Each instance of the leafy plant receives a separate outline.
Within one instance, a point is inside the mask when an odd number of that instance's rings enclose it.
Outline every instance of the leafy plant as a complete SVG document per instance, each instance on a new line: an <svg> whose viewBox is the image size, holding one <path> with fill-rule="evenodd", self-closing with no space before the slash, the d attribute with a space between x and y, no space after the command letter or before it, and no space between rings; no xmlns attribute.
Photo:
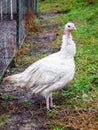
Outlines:
<svg viewBox="0 0 98 130"><path fill-rule="evenodd" d="M51 3L55 0L45 0L46 3Z"/></svg>
<svg viewBox="0 0 98 130"><path fill-rule="evenodd" d="M7 100L11 97L9 95L5 94L3 94L2 97L4 100Z"/></svg>
<svg viewBox="0 0 98 130"><path fill-rule="evenodd" d="M34 20L35 25L39 25L40 23L40 19L36 18Z"/></svg>
<svg viewBox="0 0 98 130"><path fill-rule="evenodd" d="M55 128L52 130L65 130L62 128ZM66 128L66 130L67 130L67 129Z"/></svg>
<svg viewBox="0 0 98 130"><path fill-rule="evenodd" d="M48 117L46 118L55 118L58 113L58 111L54 109L55 110L53 110L49 112L48 112L46 116Z"/></svg>

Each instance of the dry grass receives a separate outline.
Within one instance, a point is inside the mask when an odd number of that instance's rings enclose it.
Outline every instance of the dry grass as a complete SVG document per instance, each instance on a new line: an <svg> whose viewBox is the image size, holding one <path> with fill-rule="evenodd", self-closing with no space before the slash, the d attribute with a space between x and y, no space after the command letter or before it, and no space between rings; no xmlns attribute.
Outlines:
<svg viewBox="0 0 98 130"><path fill-rule="evenodd" d="M52 123L48 124L47 125L47 129L55 130L57 128L63 128L60 130L98 130L98 110L93 106L97 106L98 104L97 102L95 103L87 110L78 110L74 108L62 108L60 109L58 114L55 117L55 119L50 119L50 122Z"/></svg>
<svg viewBox="0 0 98 130"><path fill-rule="evenodd" d="M35 25L35 20L36 16L33 14L31 10L29 10L26 15L25 17L26 25L26 30L28 35L30 32L37 32L38 30L38 26Z"/></svg>

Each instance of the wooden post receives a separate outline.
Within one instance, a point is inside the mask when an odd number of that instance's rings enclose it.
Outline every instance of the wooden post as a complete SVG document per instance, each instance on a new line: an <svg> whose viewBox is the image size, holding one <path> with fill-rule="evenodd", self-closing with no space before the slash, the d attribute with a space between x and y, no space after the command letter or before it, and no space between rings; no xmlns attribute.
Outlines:
<svg viewBox="0 0 98 130"><path fill-rule="evenodd" d="M38 12L38 0L32 0L31 8L34 14L37 14Z"/></svg>
<svg viewBox="0 0 98 130"><path fill-rule="evenodd" d="M12 0L10 0L10 8L11 16L11 20L13 20L13 5Z"/></svg>
<svg viewBox="0 0 98 130"><path fill-rule="evenodd" d="M17 8L16 6L17 12L17 21L16 19L17 25L16 26L17 30L16 37L17 49L21 48L20 47L20 41L21 43L20 36L20 27L21 17L20 12L21 14L20 8L21 10L20 0L17 0L17 5L16 3Z"/></svg>
<svg viewBox="0 0 98 130"><path fill-rule="evenodd" d="M38 0L35 0L34 4L35 2L34 7L35 5L34 9L35 7L34 13L37 14L38 12Z"/></svg>
<svg viewBox="0 0 98 130"><path fill-rule="evenodd" d="M2 2L1 0L0 10L1 16L1 20L3 20L3 11L2 6Z"/></svg>
<svg viewBox="0 0 98 130"><path fill-rule="evenodd" d="M8 11L7 13L8 1L9 0L6 0L6 4L5 8L6 8L5 14L7 15Z"/></svg>

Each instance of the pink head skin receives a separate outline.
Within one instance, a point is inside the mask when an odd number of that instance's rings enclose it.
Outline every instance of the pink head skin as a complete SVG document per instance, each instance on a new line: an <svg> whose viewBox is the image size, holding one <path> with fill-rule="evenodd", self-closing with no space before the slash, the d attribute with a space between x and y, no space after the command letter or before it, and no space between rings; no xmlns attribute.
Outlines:
<svg viewBox="0 0 98 130"><path fill-rule="evenodd" d="M69 22L65 25L65 31L68 37L70 37L72 31L75 30L76 30L76 28L74 24L75 23Z"/></svg>

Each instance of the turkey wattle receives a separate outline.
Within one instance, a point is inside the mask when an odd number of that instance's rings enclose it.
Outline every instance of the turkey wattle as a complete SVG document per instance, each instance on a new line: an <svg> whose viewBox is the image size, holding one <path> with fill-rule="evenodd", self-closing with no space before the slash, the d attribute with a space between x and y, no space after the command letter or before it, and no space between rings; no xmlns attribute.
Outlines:
<svg viewBox="0 0 98 130"><path fill-rule="evenodd" d="M14 86L26 87L26 88L31 90L33 94L34 93L38 93L45 97L47 110L54 106L53 103L52 92L56 90L58 90L62 88L74 78L75 68L74 60L74 56L76 52L76 47L74 42L72 39L71 32L76 29L74 24L71 22L70 22L65 25L65 33L62 38L62 45L60 51L59 51L44 58L34 63L25 70L24 72L10 76L6 77L3 81L11 84Z"/></svg>

